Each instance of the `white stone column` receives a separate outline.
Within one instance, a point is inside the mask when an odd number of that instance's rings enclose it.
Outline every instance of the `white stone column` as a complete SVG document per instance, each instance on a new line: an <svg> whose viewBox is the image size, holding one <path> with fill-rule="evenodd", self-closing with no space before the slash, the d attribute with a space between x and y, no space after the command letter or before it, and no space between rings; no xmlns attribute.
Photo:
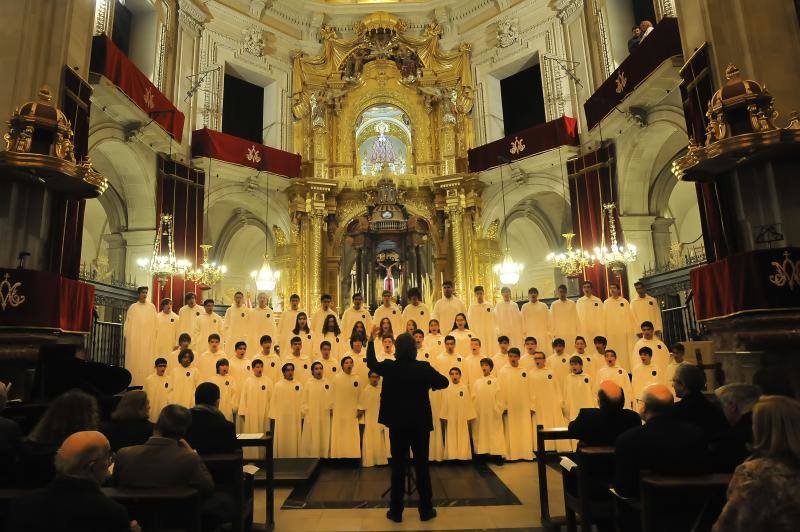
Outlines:
<svg viewBox="0 0 800 532"><path fill-rule="evenodd" d="M138 286L151 286L152 280L152 276L147 272L140 269L137 264L137 259L144 257L151 258L152 254L156 230L154 229L123 231L121 236L124 238L126 246L125 255L125 268L126 278L129 279ZM149 297L152 297L152 291Z"/></svg>
<svg viewBox="0 0 800 532"><path fill-rule="evenodd" d="M648 215L627 215L620 216L620 220L625 244L632 244L637 247L638 255L638 260L627 268L628 278L629 285L625 293L628 298L630 294L634 284L643 274L645 267L655 263L655 256L653 246L652 227L655 217Z"/></svg>
<svg viewBox="0 0 800 532"><path fill-rule="evenodd" d="M654 266L661 266L669 262L672 241L671 236L670 229L674 223L673 218L668 218L656 217L652 225L652 237L655 261Z"/></svg>
<svg viewBox="0 0 800 532"><path fill-rule="evenodd" d="M107 243L108 249L108 263L109 271L113 271L114 279L122 281L126 279L126 243L122 233L110 233L102 236L103 240Z"/></svg>

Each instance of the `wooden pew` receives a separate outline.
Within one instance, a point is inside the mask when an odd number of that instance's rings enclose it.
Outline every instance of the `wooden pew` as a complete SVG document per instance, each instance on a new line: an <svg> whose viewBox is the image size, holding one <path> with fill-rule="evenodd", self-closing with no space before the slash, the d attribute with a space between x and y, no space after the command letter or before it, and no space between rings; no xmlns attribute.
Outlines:
<svg viewBox="0 0 800 532"><path fill-rule="evenodd" d="M585 532L591 532L593 522L597 519L611 520L612 514L612 502L607 489L613 479L614 455L615 447L599 446L581 446L574 455L575 459L567 461L576 467L565 467L567 460L562 460L562 476L566 514L566 520L567 530L571 532L577 530L576 521L576 513L580 515L581 529Z"/></svg>
<svg viewBox="0 0 800 532"><path fill-rule="evenodd" d="M537 425L537 449L534 453L536 458L540 499L540 506L542 525L546 528L558 528L566 523L566 518L562 516L554 517L550 515L547 475L547 465L549 461L556 468L558 467L559 455L558 451L552 451L546 450L546 443L552 441L572 439L566 427L560 428L544 429L543 425ZM573 453L566 453L564 454L570 455Z"/></svg>
<svg viewBox="0 0 800 532"><path fill-rule="evenodd" d="M233 532L242 532L251 528L253 521L253 476L242 472L243 460L242 450L239 449L231 453L217 454L205 454L201 456L215 483L215 491L220 491L229 494L235 502L236 506L240 511L240 518L233 523Z"/></svg>
<svg viewBox="0 0 800 532"><path fill-rule="evenodd" d="M189 488L116 488L109 487L101 489L105 494L127 508L131 519L136 519L145 531L175 530L176 528L193 532L200 532L201 528L200 507L200 498L197 490Z"/></svg>
<svg viewBox="0 0 800 532"><path fill-rule="evenodd" d="M726 500L727 490L732 474L710 474L708 475L673 477L667 476L647 475L642 477L640 485L641 519L643 532L652 532L686 530L708 530L718 517Z"/></svg>

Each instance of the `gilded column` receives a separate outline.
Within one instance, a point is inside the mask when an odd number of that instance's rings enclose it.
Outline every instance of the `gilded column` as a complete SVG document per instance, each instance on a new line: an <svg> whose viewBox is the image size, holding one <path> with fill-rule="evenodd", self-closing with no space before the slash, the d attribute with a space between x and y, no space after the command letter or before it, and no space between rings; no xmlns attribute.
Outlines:
<svg viewBox="0 0 800 532"><path fill-rule="evenodd" d="M310 266L309 277L310 299L307 303L307 309L311 313L318 303L321 295L322 259L322 235L324 211L317 209L312 209L309 214L310 222L310 231L309 262Z"/></svg>
<svg viewBox="0 0 800 532"><path fill-rule="evenodd" d="M463 237L463 208L459 202L447 208L448 217L450 221L453 253L453 262L454 282L455 288L460 297L464 298L466 295L464 264L465 266L465 255Z"/></svg>

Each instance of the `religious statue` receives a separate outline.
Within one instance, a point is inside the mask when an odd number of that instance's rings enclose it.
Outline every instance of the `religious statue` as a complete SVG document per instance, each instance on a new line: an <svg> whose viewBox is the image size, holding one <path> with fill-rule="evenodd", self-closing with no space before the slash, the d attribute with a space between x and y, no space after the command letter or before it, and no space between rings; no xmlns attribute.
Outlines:
<svg viewBox="0 0 800 532"><path fill-rule="evenodd" d="M394 250L389 252L382 252L377 255L376 260L377 264L386 270L386 275L383 280L383 289L393 294L395 293L395 280L392 274L393 269L401 270L401 267L399 263L399 255Z"/></svg>

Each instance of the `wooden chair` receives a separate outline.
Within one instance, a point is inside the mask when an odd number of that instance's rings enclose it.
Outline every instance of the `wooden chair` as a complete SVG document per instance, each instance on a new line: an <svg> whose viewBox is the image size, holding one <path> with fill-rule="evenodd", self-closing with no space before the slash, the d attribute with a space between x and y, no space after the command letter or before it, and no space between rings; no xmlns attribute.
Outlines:
<svg viewBox="0 0 800 532"><path fill-rule="evenodd" d="M706 475L677 477L648 475L642 477L640 485L641 519L643 532L652 532L686 530L708 530L720 514L726 500L727 490L732 474L710 474Z"/></svg>
<svg viewBox="0 0 800 532"><path fill-rule="evenodd" d="M566 427L560 428L544 429L543 425L537 425L537 449L534 453L536 458L540 499L540 507L542 524L546 528L558 528L566 523L566 518L562 516L554 517L550 515L547 475L547 469L548 462L556 468L558 467L559 453L556 451L550 451L546 449L546 442L573 439ZM570 455L573 453L564 453Z"/></svg>
<svg viewBox="0 0 800 532"><path fill-rule="evenodd" d="M236 508L240 509L240 517L233 525L234 532L243 532L252 529L254 494L253 476L242 472L243 460L242 449L230 453L216 454L206 454L200 455L215 481L215 490L229 494L235 502Z"/></svg>
<svg viewBox="0 0 800 532"><path fill-rule="evenodd" d="M567 529L571 532L577 530L576 513L580 515L581 529L586 532L591 532L593 522L598 519L610 520L612 516L612 503L608 489L613 479L614 457L615 447L603 447L581 446L575 454L575 460L562 460L561 465L565 504ZM568 467L570 463L573 467Z"/></svg>
<svg viewBox="0 0 800 532"><path fill-rule="evenodd" d="M153 532L169 530L185 530L193 532L201 532L200 503L200 498L197 490L188 488L113 488L101 488L105 494L126 507L131 518L137 520L141 527L149 532Z"/></svg>

